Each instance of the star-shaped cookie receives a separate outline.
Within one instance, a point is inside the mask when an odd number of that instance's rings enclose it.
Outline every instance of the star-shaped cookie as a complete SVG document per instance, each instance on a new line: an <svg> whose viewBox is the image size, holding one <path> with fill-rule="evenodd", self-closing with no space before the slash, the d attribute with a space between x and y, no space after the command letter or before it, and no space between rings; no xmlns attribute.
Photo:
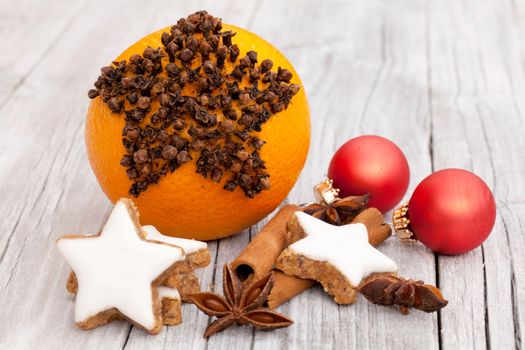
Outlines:
<svg viewBox="0 0 525 350"><path fill-rule="evenodd" d="M185 254L184 261L179 262L177 269L164 280L162 285L168 287L178 290L181 301L188 301L188 295L200 292L200 284L198 278L193 272L195 269L206 267L210 262L210 254L206 243L197 240L172 237L161 234L153 225L144 225L142 229L147 240L173 245L182 248ZM71 272L67 281L67 290L73 294L77 294L78 285L75 273Z"/></svg>
<svg viewBox="0 0 525 350"><path fill-rule="evenodd" d="M119 318L124 318L153 334L160 332L163 324L161 312L161 297L157 288L169 274L177 268L177 264L184 261L185 252L180 247L165 243L146 240L146 233L142 230L138 220L138 214L131 200L122 199L117 202L100 234L96 235L67 235L60 238L57 242L58 249L74 272L78 281L78 288L75 305L75 324L82 329L90 329Z"/></svg>
<svg viewBox="0 0 525 350"><path fill-rule="evenodd" d="M375 273L394 273L398 269L396 263L369 244L366 226L362 224L352 224L341 226L330 225L314 217L302 212L295 212L299 224L304 231L305 237L296 242L283 251L277 260L276 267L289 275L307 279L313 279L319 281L327 292L332 295L338 304L350 304L354 302L357 294L356 289L364 278Z"/></svg>

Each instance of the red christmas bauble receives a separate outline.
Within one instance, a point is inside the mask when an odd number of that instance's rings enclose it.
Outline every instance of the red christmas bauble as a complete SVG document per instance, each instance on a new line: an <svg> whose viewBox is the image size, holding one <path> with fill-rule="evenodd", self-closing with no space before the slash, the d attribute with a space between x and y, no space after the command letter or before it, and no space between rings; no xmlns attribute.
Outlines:
<svg viewBox="0 0 525 350"><path fill-rule="evenodd" d="M450 255L465 253L481 245L489 235L494 225L496 217L496 207L493 194L483 180L471 172L460 169L444 169L436 172L425 178L416 188L408 204L408 210L409 228L418 240L435 252Z"/></svg>
<svg viewBox="0 0 525 350"><path fill-rule="evenodd" d="M382 212L387 212L396 206L405 194L409 184L410 174L408 163L406 158L398 146L387 139L379 136L365 135L349 140L338 149L331 160L328 171L328 177L333 180L335 187L340 189L341 197L356 195L370 194L368 206L376 208Z"/></svg>

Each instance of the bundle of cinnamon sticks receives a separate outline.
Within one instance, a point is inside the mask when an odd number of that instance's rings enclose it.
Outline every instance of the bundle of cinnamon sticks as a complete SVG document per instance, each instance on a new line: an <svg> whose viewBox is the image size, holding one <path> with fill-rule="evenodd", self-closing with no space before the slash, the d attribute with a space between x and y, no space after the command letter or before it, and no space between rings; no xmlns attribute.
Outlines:
<svg viewBox="0 0 525 350"><path fill-rule="evenodd" d="M268 307L274 308L289 300L314 285L315 281L292 277L274 269L274 264L278 257L285 248L302 237L302 230L295 220L294 212L299 211L309 212L313 206L301 207L291 204L283 207L255 237L250 243L231 264L233 270L240 280L246 283L250 283L273 271L274 275L274 285L268 298ZM346 215L340 224L349 223L362 223L367 227L370 244L377 246L389 237L391 233L390 226L384 223L383 215L375 208L364 209L366 202L360 201L360 198L356 198L352 205L353 210L340 213ZM323 212L319 211L320 215L331 217L327 211L335 208L320 208ZM333 213L339 219L338 212Z"/></svg>

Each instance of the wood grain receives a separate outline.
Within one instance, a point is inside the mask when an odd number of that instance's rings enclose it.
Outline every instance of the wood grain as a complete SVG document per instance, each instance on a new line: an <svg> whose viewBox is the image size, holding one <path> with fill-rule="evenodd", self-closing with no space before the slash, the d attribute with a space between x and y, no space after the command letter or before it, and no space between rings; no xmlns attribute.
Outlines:
<svg viewBox="0 0 525 350"><path fill-rule="evenodd" d="M339 348L439 349L520 348L525 337L525 142L525 1L513 0L416 0L412 1L314 0L147 1L64 1L7 0L0 3L0 39L4 47L0 56L0 151L0 290L0 348L81 349L210 349ZM347 139L362 134L381 134L399 144L409 160L412 178L407 199L417 183L432 171L448 167L460 167L474 171L494 190L499 214L494 231L482 247L459 257L436 256L422 246L405 246L391 239L379 248L399 263L403 275L439 284L450 304L436 315L414 311L405 318L395 309L369 305L362 297L355 306L338 306L318 287L311 288L278 309L296 321L290 328L267 332L237 326L206 340L201 335L212 320L191 305L183 305L183 325L164 329L156 338L119 321L86 333L73 328L73 299L64 291L68 268L55 249L54 240L63 233L97 233L111 208L89 168L83 143L83 122L88 101L85 94L103 66L135 40L198 9L206 9L228 22L250 29L276 45L293 62L304 83L309 98L312 115L312 145L306 167L286 202L301 203L312 201L311 187L324 177L332 153ZM210 243L212 265L198 273L203 289L222 290L222 265L232 260L269 218L231 238Z"/></svg>

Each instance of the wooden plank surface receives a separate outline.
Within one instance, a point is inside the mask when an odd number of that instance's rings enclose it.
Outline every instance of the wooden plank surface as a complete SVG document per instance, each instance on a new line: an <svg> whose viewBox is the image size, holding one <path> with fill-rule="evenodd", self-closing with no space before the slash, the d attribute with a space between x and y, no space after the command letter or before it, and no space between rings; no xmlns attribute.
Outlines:
<svg viewBox="0 0 525 350"><path fill-rule="evenodd" d="M201 349L208 348L263 349L348 348L433 349L521 348L525 333L525 138L525 1L463 0L366 1L362 0L168 1L69 1L7 0L0 3L0 126L0 198L0 291L0 349L143 349ZM305 85L312 113L312 145L305 169L286 201L296 204L312 200L311 187L324 176L331 156L340 144L354 136L370 133L386 136L401 146L410 162L412 176L409 192L432 170L459 166L476 172L494 189L499 213L493 233L482 247L459 257L436 256L422 246L403 246L391 238L380 249L399 263L401 274L440 285L450 304L438 314L413 313L405 318L394 309L376 307L361 299L355 306L337 306L319 287L313 288L279 308L296 321L292 327L270 332L255 331L246 327L231 329L206 341L201 336L210 319L190 305L183 305L184 323L153 337L120 321L85 333L72 326L73 302L63 288L68 269L53 243L60 234L97 232L111 207L89 169L83 143L83 126L87 103L86 93L99 69L135 40L198 9L207 9L227 22L248 28L278 46L293 63ZM210 243L212 266L198 272L203 289L221 290L221 266L235 257L268 219L230 238Z"/></svg>

